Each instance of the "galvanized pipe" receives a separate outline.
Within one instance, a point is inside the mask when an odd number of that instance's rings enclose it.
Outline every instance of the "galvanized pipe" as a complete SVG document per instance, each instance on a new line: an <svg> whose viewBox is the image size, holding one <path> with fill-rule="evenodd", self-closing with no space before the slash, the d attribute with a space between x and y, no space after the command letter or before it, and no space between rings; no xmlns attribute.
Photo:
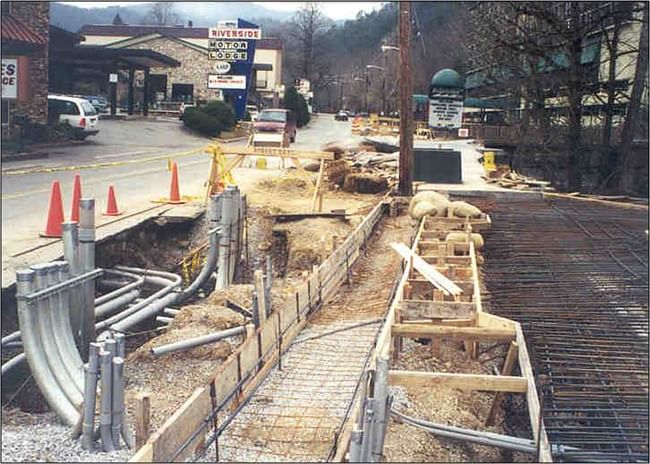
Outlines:
<svg viewBox="0 0 650 464"><path fill-rule="evenodd" d="M217 264L219 248L219 240L221 229L217 228L213 228L208 233L209 247L206 261L199 274L189 286L178 294L178 298L176 304L181 304L195 294L199 289L209 278Z"/></svg>
<svg viewBox="0 0 650 464"><path fill-rule="evenodd" d="M160 316L156 316L156 322L157 322L168 325L172 323L173 322L173 318L172 317Z"/></svg>
<svg viewBox="0 0 650 464"><path fill-rule="evenodd" d="M39 300L36 321L46 359L57 382L61 389L76 409L80 410L83 401L83 397L75 381L71 376L58 346L60 336L58 336L59 328L54 325L53 313L59 310L59 299L56 293L49 297ZM32 266L35 273L35 284L39 290L58 284L58 265L51 263Z"/></svg>
<svg viewBox="0 0 650 464"><path fill-rule="evenodd" d="M136 289L130 291L126 293L123 293L95 307L95 317L98 319L106 315L111 314L129 304L137 299L140 295L140 291Z"/></svg>
<svg viewBox="0 0 650 464"><path fill-rule="evenodd" d="M68 425L74 427L78 422L80 415L61 389L56 380L45 357L43 346L38 333L38 327L36 315L37 308L33 305L26 301L25 297L32 293L36 273L32 270L19 270L16 274L17 292L16 290L19 324L26 357L32 374L47 402L56 414Z"/></svg>
<svg viewBox="0 0 650 464"><path fill-rule="evenodd" d="M350 439L349 452L349 462L362 462L361 457L361 453L363 438L363 431L359 430L357 424L354 424L354 428L351 433Z"/></svg>
<svg viewBox="0 0 650 464"><path fill-rule="evenodd" d="M126 340L124 335L119 333L114 335L113 339L115 340L116 344L116 346L117 356L125 360L126 360Z"/></svg>
<svg viewBox="0 0 650 464"><path fill-rule="evenodd" d="M120 449L120 437L122 433L122 427L124 412L124 380L123 376L124 360L120 357L114 357L112 361L112 424L111 429L112 435L112 439L116 449Z"/></svg>
<svg viewBox="0 0 650 464"><path fill-rule="evenodd" d="M241 201L239 188L236 186L228 186L227 189L230 189L232 193L232 215L231 217L229 253L228 263L229 267L228 284L229 285L233 282L238 258L237 254L239 238L238 234L239 230L240 206Z"/></svg>
<svg viewBox="0 0 650 464"><path fill-rule="evenodd" d="M209 205L208 209L209 221L209 226L211 230L217 227L221 224L222 212L222 193L220 192L210 197Z"/></svg>
<svg viewBox="0 0 650 464"><path fill-rule="evenodd" d="M105 351L101 351L99 356L100 362L101 397L100 404L100 435L104 451L108 452L112 452L116 449L113 440L111 427L112 421L112 353Z"/></svg>
<svg viewBox="0 0 650 464"><path fill-rule="evenodd" d="M56 306L51 309L52 323L52 330L59 351L70 376L80 393L83 394L84 382L83 362L76 346L70 320L70 294L76 287L69 289L65 289L59 292ZM52 263L56 265L54 272L58 274L58 282L65 282L69 280L70 276L68 263L64 261L59 261Z"/></svg>
<svg viewBox="0 0 650 464"><path fill-rule="evenodd" d="M88 272L95 269L95 199L84 198L80 200L79 225L79 264L82 272ZM81 342L80 349L83 359L87 359L87 352L89 344L94 341L96 336L94 303L95 295L95 283L92 281L84 284L82 288L83 300L82 320L80 325L81 329Z"/></svg>
<svg viewBox="0 0 650 464"><path fill-rule="evenodd" d="M110 326L111 330L118 332L123 332L136 325L158 314L166 307L174 304L177 298L177 293L170 293L152 303L140 308L138 311L133 313ZM131 311L130 307L127 311Z"/></svg>
<svg viewBox="0 0 650 464"><path fill-rule="evenodd" d="M221 193L222 209L221 225L222 229L219 242L219 254L216 285L216 289L224 289L229 287L229 263L231 226L233 221L233 195L232 190L227 189Z"/></svg>
<svg viewBox="0 0 650 464"><path fill-rule="evenodd" d="M74 277L82 274L82 269L80 264L79 245L79 234L78 223L75 221L67 221L62 223L62 236L64 259L70 265L70 275ZM76 346L81 346L81 322L83 319L83 286L73 289L70 295L70 310L71 326Z"/></svg>
<svg viewBox="0 0 650 464"><path fill-rule="evenodd" d="M174 317L180 313L182 311L178 309L168 308L164 308L163 311L163 313L168 315Z"/></svg>
<svg viewBox="0 0 650 464"><path fill-rule="evenodd" d="M22 341L18 340L18 341L9 342L5 344L2 348L9 349L13 349L22 348Z"/></svg>
<svg viewBox="0 0 650 464"><path fill-rule="evenodd" d="M21 340L20 339L20 331L18 330L2 338L0 345L1 346L3 347L8 343Z"/></svg>
<svg viewBox="0 0 650 464"><path fill-rule="evenodd" d="M101 346L96 343L91 343L89 347L89 360L85 367L84 403L83 408L82 439L82 447L86 450L92 450L94 441L94 422L97 388L97 384L99 373L99 354Z"/></svg>
<svg viewBox="0 0 650 464"><path fill-rule="evenodd" d="M374 391L373 395L376 401L376 424L377 422L376 432L371 443L371 462L380 462L382 456L383 448L388 421L388 364L388 360L380 357L376 359L376 372L374 384Z"/></svg>
<svg viewBox="0 0 650 464"><path fill-rule="evenodd" d="M134 290L139 290L145 281L144 277L135 276L128 273L124 273L117 271L109 270L105 270L106 274L111 274L118 275L134 279L134 281L119 288L111 292L101 296L95 299L95 305L97 306L102 305L120 296L133 291Z"/></svg>
<svg viewBox="0 0 650 464"><path fill-rule="evenodd" d="M241 326L214 333L177 342L152 348L151 353L154 357L173 352L182 351L206 344L215 342L235 336L244 334L246 330L244 326Z"/></svg>
<svg viewBox="0 0 650 464"><path fill-rule="evenodd" d="M3 364L2 363L1 374L4 375L12 369L21 363L26 359L26 357L25 353L22 353L15 356L8 361Z"/></svg>

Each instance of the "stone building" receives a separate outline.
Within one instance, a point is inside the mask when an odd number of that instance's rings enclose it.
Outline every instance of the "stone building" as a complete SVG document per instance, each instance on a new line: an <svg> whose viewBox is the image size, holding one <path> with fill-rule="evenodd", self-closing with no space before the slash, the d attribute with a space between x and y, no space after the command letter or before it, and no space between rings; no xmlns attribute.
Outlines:
<svg viewBox="0 0 650 464"><path fill-rule="evenodd" d="M1 24L2 70L2 106L1 117L3 137L10 135L15 131L15 122L19 122L18 116L25 116L30 123L47 124L48 66L49 15L49 2L32 2L22 1L18 2L2 1L0 5L2 9Z"/></svg>
<svg viewBox="0 0 650 464"><path fill-rule="evenodd" d="M207 76L215 62L208 59L208 28L187 26L149 26L113 24L111 25L85 25L78 32L86 38L83 44L90 46L102 46L108 48L123 48L152 50L174 58L181 63L180 67L172 69L151 69L151 81L152 91L158 101L201 100L216 99L218 91L207 88ZM262 38L256 45L250 94L258 97L248 98L270 106L273 100L274 94L282 98L282 41L275 38Z"/></svg>

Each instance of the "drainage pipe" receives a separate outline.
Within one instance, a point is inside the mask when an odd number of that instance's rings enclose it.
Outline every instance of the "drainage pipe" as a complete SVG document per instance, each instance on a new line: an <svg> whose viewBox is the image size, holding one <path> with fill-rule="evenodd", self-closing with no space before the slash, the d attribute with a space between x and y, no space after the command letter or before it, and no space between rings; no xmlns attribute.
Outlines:
<svg viewBox="0 0 650 464"><path fill-rule="evenodd" d="M173 321L173 317L160 316L156 316L156 322L157 322L168 325L172 323Z"/></svg>
<svg viewBox="0 0 650 464"><path fill-rule="evenodd" d="M79 246L79 234L78 223L75 221L67 221L62 223L62 236L64 260L70 265L70 274L73 278L83 273L80 265ZM70 296L70 301L71 307L70 311L71 323L75 344L81 347L81 340L80 336L81 330L81 322L83 319L83 286L72 289Z"/></svg>
<svg viewBox="0 0 650 464"><path fill-rule="evenodd" d="M222 193L220 192L210 197L209 207L208 211L209 217L209 225L210 229L213 229L221 224L222 212Z"/></svg>
<svg viewBox="0 0 650 464"><path fill-rule="evenodd" d="M70 312L69 303L71 290L79 288L79 286L75 286L71 288L65 288L53 296L56 305L50 309L52 327L51 331L54 335L59 352L68 372L80 394L83 394L84 388L84 365L74 340L74 337L70 322ZM70 279L68 262L63 261L56 261L53 272L56 277L51 283L66 282Z"/></svg>
<svg viewBox="0 0 650 464"><path fill-rule="evenodd" d="M26 358L26 357L25 353L21 353L11 359L3 364L2 363L1 374L3 376L13 368L23 362Z"/></svg>
<svg viewBox="0 0 650 464"><path fill-rule="evenodd" d="M97 343L91 343L89 346L89 360L85 367L84 403L83 408L82 439L82 447L86 450L92 450L94 441L94 420L96 403L97 385L99 370L99 354L101 346Z"/></svg>
<svg viewBox="0 0 650 464"><path fill-rule="evenodd" d="M182 310L170 308L164 308L163 311L163 313L173 317L177 316L181 311Z"/></svg>
<svg viewBox="0 0 650 464"><path fill-rule="evenodd" d="M206 261L199 274L188 287L178 294L178 298L175 304L181 304L197 292L201 286L205 283L212 273L217 264L219 247L218 245L221 232L221 228L213 228L208 233L209 247Z"/></svg>
<svg viewBox="0 0 650 464"><path fill-rule="evenodd" d="M115 447L112 436L111 428L112 416L111 418L112 400L112 353L105 351L101 351L99 356L100 362L101 395L100 406L100 436L104 451L109 452L115 451Z"/></svg>
<svg viewBox="0 0 650 464"><path fill-rule="evenodd" d="M58 328L53 325L53 313L59 310L58 305L58 292L38 300L36 321L45 357L58 384L66 396L76 409L80 410L83 401L83 397L70 373L58 345L60 336ZM38 291L58 284L58 265L51 263L31 267L36 272L35 281Z"/></svg>
<svg viewBox="0 0 650 464"><path fill-rule="evenodd" d="M82 198L80 201L79 224L79 264L81 272L89 272L95 270L95 200L91 198ZM84 282L81 291L83 298L81 329L81 342L80 349L83 359L87 359L87 354L89 343L95 341L96 336L94 303L95 293L95 280Z"/></svg>
<svg viewBox="0 0 650 464"><path fill-rule="evenodd" d="M140 291L136 289L120 295L106 302L95 307L95 314L96 320L104 316L111 314L127 305L132 302L136 300L140 295Z"/></svg>
<svg viewBox="0 0 650 464"><path fill-rule="evenodd" d="M32 375L49 405L60 418L69 426L75 427L80 417L78 412L61 390L48 364L43 351L43 347L37 329L36 310L35 306L24 298L32 292L35 275L34 270L20 270L16 272L18 317L25 353Z"/></svg>
<svg viewBox="0 0 650 464"><path fill-rule="evenodd" d="M224 289L229 287L229 265L230 245L233 217L233 194L232 189L227 188L221 193L222 203L222 215L221 219L222 229L219 242L219 254L216 287L218 289Z"/></svg>
<svg viewBox="0 0 650 464"><path fill-rule="evenodd" d="M2 348L9 349L15 349L22 348L22 341L18 340L19 341L14 341L6 343Z"/></svg>
<svg viewBox="0 0 650 464"><path fill-rule="evenodd" d="M113 443L118 450L121 448L120 443L120 437L122 433L122 427L124 412L124 380L123 376L124 360L120 357L114 357L112 361L112 423L111 430Z"/></svg>
<svg viewBox="0 0 650 464"><path fill-rule="evenodd" d="M186 350L206 344L215 342L235 336L244 334L246 330L244 325L218 332L173 343L152 348L151 353L154 357L173 352Z"/></svg>

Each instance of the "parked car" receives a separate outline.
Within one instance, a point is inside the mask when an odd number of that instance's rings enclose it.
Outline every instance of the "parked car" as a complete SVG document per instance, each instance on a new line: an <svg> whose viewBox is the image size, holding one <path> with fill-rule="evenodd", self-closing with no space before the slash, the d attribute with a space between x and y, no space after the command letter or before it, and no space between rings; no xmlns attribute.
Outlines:
<svg viewBox="0 0 650 464"><path fill-rule="evenodd" d="M348 121L349 116L347 112L342 110L335 114L335 117L334 117L336 121Z"/></svg>
<svg viewBox="0 0 650 464"><path fill-rule="evenodd" d="M97 127L98 119L97 111L89 101L81 98L62 95L49 94L48 97L48 112L52 117L55 122L64 123L68 123L75 131L75 137L79 140L84 140L87 136L96 135L99 131Z"/></svg>
<svg viewBox="0 0 650 464"><path fill-rule="evenodd" d="M296 142L297 126L295 116L291 110L283 109L264 109L259 114L254 125L254 130L257 132L284 132L291 143Z"/></svg>
<svg viewBox="0 0 650 464"><path fill-rule="evenodd" d="M99 114L105 111L108 105L108 102L106 98L102 96L84 96L80 97L90 102Z"/></svg>
<svg viewBox="0 0 650 464"><path fill-rule="evenodd" d="M257 106L253 105L247 105L246 108L246 112L250 113L251 121L256 121L259 114L259 112Z"/></svg>

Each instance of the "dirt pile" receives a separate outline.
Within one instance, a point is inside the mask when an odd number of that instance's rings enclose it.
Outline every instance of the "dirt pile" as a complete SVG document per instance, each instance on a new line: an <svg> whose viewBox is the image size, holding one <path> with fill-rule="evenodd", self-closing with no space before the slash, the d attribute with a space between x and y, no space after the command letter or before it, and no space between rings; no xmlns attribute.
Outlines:
<svg viewBox="0 0 650 464"><path fill-rule="evenodd" d="M388 189L388 180L385 178L374 174L358 173L353 173L346 176L343 188L347 192L370 193L377 193L382 192Z"/></svg>
<svg viewBox="0 0 650 464"><path fill-rule="evenodd" d="M337 186L342 187L345 181L347 175L351 173L351 169L348 162L345 160L337 160L329 162L326 166L325 174L331 187Z"/></svg>
<svg viewBox="0 0 650 464"><path fill-rule="evenodd" d="M293 173L289 173L277 178L265 179L259 182L259 186L264 189L267 190L279 192L289 192L287 191L296 192L306 190L310 185L305 178Z"/></svg>

